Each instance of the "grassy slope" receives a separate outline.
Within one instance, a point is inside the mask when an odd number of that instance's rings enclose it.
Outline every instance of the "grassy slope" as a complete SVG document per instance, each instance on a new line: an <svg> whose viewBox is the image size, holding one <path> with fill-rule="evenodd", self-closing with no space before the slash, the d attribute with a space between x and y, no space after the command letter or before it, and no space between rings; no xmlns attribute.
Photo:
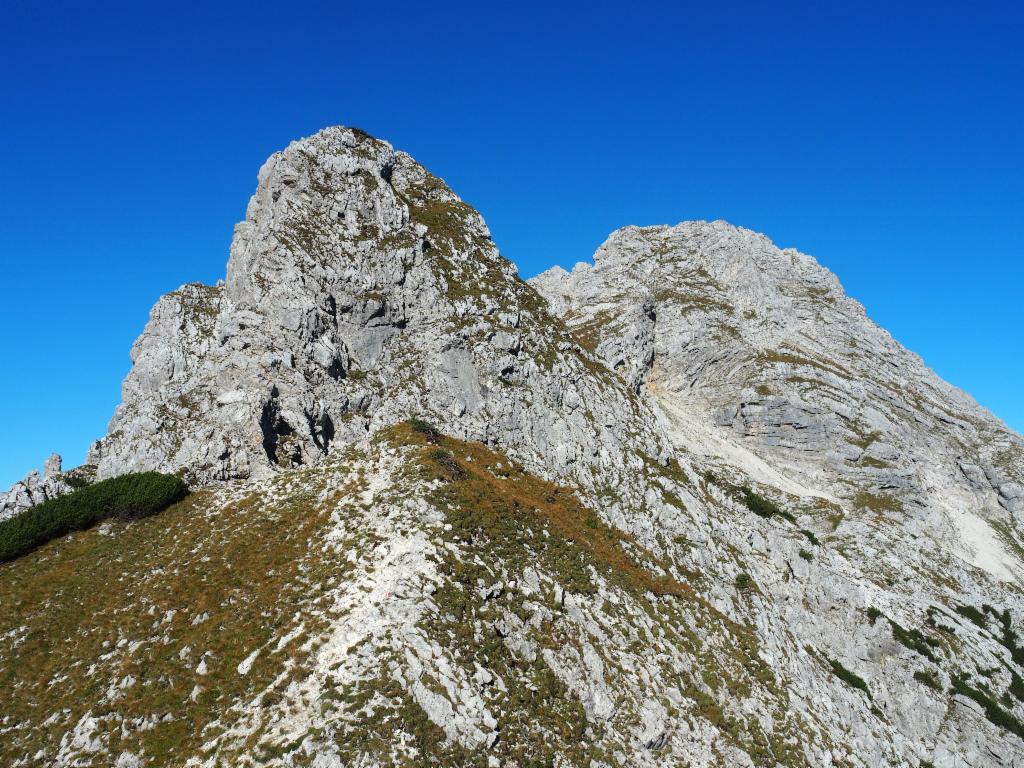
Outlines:
<svg viewBox="0 0 1024 768"><path fill-rule="evenodd" d="M247 676L238 675L235 668L255 648L294 625L298 608L314 600L319 583L344 573L345 562L317 557L311 542L328 520L327 505L313 503L307 490L283 494L280 501L261 509L255 497L241 494L221 504L211 492L200 492L156 516L128 524L115 522L57 540L0 569L0 688L5 693L0 715L0 765L41 750L51 757L58 751L60 737L88 714L101 719L159 721L150 730L136 729L126 735L101 723L97 731L109 733L109 752L141 751L163 764L174 764L183 756L194 753L210 733L202 730L229 706L262 690L276 678L294 642L275 658L261 657ZM195 674L204 654L209 674Z"/></svg>
<svg viewBox="0 0 1024 768"><path fill-rule="evenodd" d="M110 765L123 750L141 755L148 765L183 765L187 758L217 756L217 765L278 764L308 765L317 751L331 751L347 762L361 754L388 764L485 765L487 753L455 745L426 717L400 653L370 649L376 671L363 680L343 680L317 663L331 628L346 617L335 597L346 589L364 602L377 599L359 579L377 568L382 538L370 522L372 506L427 499L442 523L405 519L385 506L386 538L400 541L417 528L431 531L436 570L444 577L415 630L464 681L482 665L503 682L480 690L484 703L499 718L501 738L490 750L508 764L548 764L556 753L580 766L596 758L615 764L614 749L630 748L647 698L656 698L672 718L685 718L715 732L720 756L738 750L793 766L804 762L798 743L810 735L788 714L785 690L760 658L754 633L722 616L630 539L608 527L567 489L538 480L493 450L399 425L370 450L375 456L399 446L401 475L368 505L364 496L371 464L356 450L329 467L286 473L256 492L249 487L200 492L155 517L129 523L114 522L52 542L12 564L0 565L0 765L43 754L40 764L52 764L77 725L101 750L76 752L86 765ZM587 720L572 671L586 649L599 653L619 698L615 717L599 725ZM651 666L659 690L615 683L629 654ZM558 603L555 583L574 595L600 635L590 637ZM540 573L541 594L510 587L492 599L481 595L481 584L520 582L528 568ZM511 651L494 627L513 623L540 652L530 658ZM459 706L440 679L420 678ZM245 674L238 666L258 649L259 653ZM304 725L285 728L299 709ZM755 706L756 717L743 713L742 700Z"/></svg>

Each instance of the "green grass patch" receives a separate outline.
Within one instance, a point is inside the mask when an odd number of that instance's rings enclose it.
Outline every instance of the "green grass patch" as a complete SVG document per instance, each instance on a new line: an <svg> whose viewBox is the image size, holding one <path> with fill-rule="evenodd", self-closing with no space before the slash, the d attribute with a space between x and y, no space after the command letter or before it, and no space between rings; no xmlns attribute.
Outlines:
<svg viewBox="0 0 1024 768"><path fill-rule="evenodd" d="M506 563L527 566L532 558L557 575L567 591L595 595L597 588L591 573L592 567L626 588L659 595L690 595L690 588L667 575L667 565L639 546L633 538L605 524L595 512L585 506L571 489L552 484L527 473L520 465L478 443L460 441L440 434L437 430L414 419L393 429L395 434L406 442L423 444L421 466L426 476L447 481L435 492L438 506L446 510L456 538L465 543L488 548ZM653 565L660 573L649 570Z"/></svg>
<svg viewBox="0 0 1024 768"><path fill-rule="evenodd" d="M895 512L903 512L903 506L899 499L889 495L879 494L875 494L865 491L861 491L853 498L853 503L857 508L866 509L876 513Z"/></svg>
<svg viewBox="0 0 1024 768"><path fill-rule="evenodd" d="M858 460L857 464L861 466L872 468L880 468L878 469L889 468L892 466L890 463L875 457L865 456Z"/></svg>
<svg viewBox="0 0 1024 768"><path fill-rule="evenodd" d="M320 537L330 529L332 508L348 492L341 483L321 505L311 501L320 489L309 472L300 489L287 491L287 476L275 482L277 499L265 504L259 493L248 493L220 503L210 491L198 491L156 515L115 527L117 535L104 535L95 527L68 537L59 547L40 548L0 567L4 611L0 611L0 636L18 636L21 642L0 647L0 686L3 714L20 725L0 738L0 765L54 765L67 731L90 711L100 719L106 751L89 757L95 765L112 765L121 751L138 753L145 765L185 765L228 713L232 701L251 701L262 695L264 709L281 700L291 677L278 681L283 662L268 651L261 653L244 676L236 668L252 651L282 637L305 621L309 638L322 621L303 608L317 600L316 586L341 577L352 567L345 554L323 546ZM230 751L219 758L226 765L240 765L258 751L256 734L240 755ZM298 637L286 652L296 662L292 674L302 676L308 665ZM106 694L109 685L129 675L138 682L115 699ZM207 651L208 675L197 677L195 669ZM131 728L130 723L152 722L148 729ZM205 614L207 620L194 624L193 618Z"/></svg>

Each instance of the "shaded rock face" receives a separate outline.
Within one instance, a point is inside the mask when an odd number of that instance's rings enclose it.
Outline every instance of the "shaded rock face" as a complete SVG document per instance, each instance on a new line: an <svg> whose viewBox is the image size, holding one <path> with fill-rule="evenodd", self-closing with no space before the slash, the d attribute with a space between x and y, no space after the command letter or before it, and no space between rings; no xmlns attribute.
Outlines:
<svg viewBox="0 0 1024 768"><path fill-rule="evenodd" d="M408 156L360 132L338 127L293 144L264 164L244 222L236 227L225 283L212 287L190 284L160 299L132 352L133 366L108 435L94 446L90 457L103 477L141 469L183 470L196 482L265 475L275 469L315 463L335 445L362 440L381 427L416 414L450 425L455 434L508 447L515 456L538 465L576 466L585 477L611 463L597 448L620 449L628 443L645 454L666 455L653 427L625 427L638 405L605 374L598 363L558 331L543 302L498 253L480 216Z"/></svg>
<svg viewBox="0 0 1024 768"><path fill-rule="evenodd" d="M808 255L775 246L764 236L721 222L686 222L673 227L628 227L613 234L595 254L593 265L579 264L570 272L556 267L531 280L582 343L590 347L633 386L648 393L674 431L710 430L732 445L752 451L801 484L865 510L898 505L927 524L935 536L950 528L954 547L969 561L1006 577L1008 565L993 536L972 534L1013 514L1021 521L1024 441L965 394L946 383L866 316L862 306L845 295L836 277Z"/></svg>

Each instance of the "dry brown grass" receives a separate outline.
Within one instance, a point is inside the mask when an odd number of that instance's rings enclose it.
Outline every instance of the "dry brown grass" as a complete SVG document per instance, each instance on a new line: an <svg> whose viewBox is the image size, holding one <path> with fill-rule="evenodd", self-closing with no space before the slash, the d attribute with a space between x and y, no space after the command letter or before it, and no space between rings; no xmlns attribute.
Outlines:
<svg viewBox="0 0 1024 768"><path fill-rule="evenodd" d="M432 442L424 432L403 424L394 428L397 439L422 445L419 460L423 471L448 480L439 491L441 505L448 509L453 523L467 541L485 537L490 545L500 547L502 556L513 562L521 559L526 551L523 545L533 550L567 580L567 587L591 593L595 589L586 570L589 564L599 568L608 579L631 589L650 592L658 596L691 594L690 587L665 574L639 564L640 559L663 571L663 567L652 554L640 547L631 536L609 526L593 511L584 505L572 490L538 478L524 471L523 467L482 445L438 435Z"/></svg>

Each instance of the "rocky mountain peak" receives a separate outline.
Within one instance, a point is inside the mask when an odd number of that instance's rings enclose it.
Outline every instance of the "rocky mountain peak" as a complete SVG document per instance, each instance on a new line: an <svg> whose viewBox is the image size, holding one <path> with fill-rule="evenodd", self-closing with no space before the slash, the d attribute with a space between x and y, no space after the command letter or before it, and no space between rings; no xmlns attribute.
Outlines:
<svg viewBox="0 0 1024 768"><path fill-rule="evenodd" d="M593 265L579 264L570 272L552 269L531 280L584 346L589 347L639 391L648 394L679 433L699 443L706 429L782 469L794 482L825 497L845 499L862 512L913 510L918 525L949 544L960 556L1005 578L1017 578L1015 559L988 524L1005 525L1007 513L1021 515L1016 493L1024 473L1024 442L968 396L937 377L921 360L868 318L861 304L846 295L836 277L809 255L777 247L763 235L718 221L684 222L672 227L628 227L613 233L595 254Z"/></svg>
<svg viewBox="0 0 1024 768"><path fill-rule="evenodd" d="M539 468L557 467L590 476L603 460L593 448L595 431L613 446L661 457L667 452L655 429L636 421L632 396L561 328L537 293L517 277L515 267L499 254L480 215L408 155L353 129L331 128L293 144L264 163L244 221L236 227L225 283L215 286L187 285L160 299L132 352L133 366L108 435L96 444L90 457L103 477L143 468L185 472L197 482L264 475L278 468L316 463L336 445L362 441L378 429L416 414L438 419L458 435L507 446L511 453Z"/></svg>
<svg viewBox="0 0 1024 768"><path fill-rule="evenodd" d="M329 128L270 157L233 240L224 282L186 285L159 299L132 350L133 365L109 431L90 451L100 478L149 468L186 475L196 492L143 521L112 521L54 540L1 567L8 609L0 612L0 676L11 696L0 712L0 762L16 765L347 765L754 766L1005 766L1017 763L1024 737L1024 452L1021 438L936 375L874 322L815 259L722 221L618 229L587 264L550 270L525 284L497 250L480 215L409 156L353 128ZM88 468L66 472L53 460L23 483L19 499L90 483Z"/></svg>

